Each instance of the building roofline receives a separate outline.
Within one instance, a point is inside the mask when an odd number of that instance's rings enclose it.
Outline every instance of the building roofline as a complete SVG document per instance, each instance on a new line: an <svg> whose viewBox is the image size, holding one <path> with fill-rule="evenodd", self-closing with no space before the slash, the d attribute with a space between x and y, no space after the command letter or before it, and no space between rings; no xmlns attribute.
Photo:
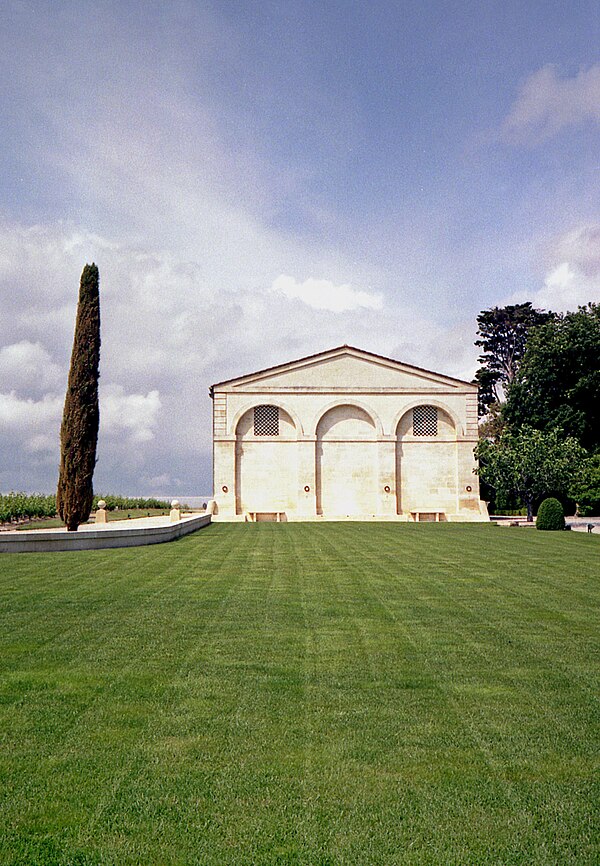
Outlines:
<svg viewBox="0 0 600 866"><path fill-rule="evenodd" d="M211 399L214 393L214 389L223 386L246 379L286 369L293 365L312 360L339 352L345 349L383 361L434 376L438 376L463 385L475 386L474 383L414 365L399 361L395 359L352 346L347 343L339 346L279 364L221 381L210 386L209 391Z"/></svg>

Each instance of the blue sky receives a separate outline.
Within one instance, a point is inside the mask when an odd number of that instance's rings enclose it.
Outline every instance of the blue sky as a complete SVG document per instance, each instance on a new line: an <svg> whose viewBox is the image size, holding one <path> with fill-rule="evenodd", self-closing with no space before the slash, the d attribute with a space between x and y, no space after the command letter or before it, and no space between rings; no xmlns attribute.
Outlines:
<svg viewBox="0 0 600 866"><path fill-rule="evenodd" d="M345 343L467 379L475 373L475 315L489 306L527 300L545 308L570 309L600 296L600 9L596 2L281 2L8 2L0 13L1 196L0 205L0 488L53 490L57 478L58 436L71 345L78 279L85 262L94 260L100 268L103 324L101 430L96 489L127 493L210 493L210 402L206 389L215 381Z"/></svg>

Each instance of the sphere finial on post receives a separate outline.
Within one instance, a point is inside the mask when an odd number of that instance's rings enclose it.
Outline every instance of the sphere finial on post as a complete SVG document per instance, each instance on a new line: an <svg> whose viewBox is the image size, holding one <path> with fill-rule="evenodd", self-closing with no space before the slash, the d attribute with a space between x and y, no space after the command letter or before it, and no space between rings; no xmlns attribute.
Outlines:
<svg viewBox="0 0 600 866"><path fill-rule="evenodd" d="M95 516L95 524L106 524L107 522L106 501L102 499L97 502L97 508Z"/></svg>

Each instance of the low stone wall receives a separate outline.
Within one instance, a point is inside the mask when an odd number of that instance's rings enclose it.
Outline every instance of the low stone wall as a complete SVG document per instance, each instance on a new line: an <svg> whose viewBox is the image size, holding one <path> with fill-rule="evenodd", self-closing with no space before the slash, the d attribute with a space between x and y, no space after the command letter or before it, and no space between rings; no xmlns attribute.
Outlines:
<svg viewBox="0 0 600 866"><path fill-rule="evenodd" d="M203 528L211 523L211 515L207 513L198 515L187 516L176 522L168 522L168 518L145 518L128 521L116 521L100 526L89 525L83 526L76 532L68 532L64 529L8 531L0 533L0 553L15 553L87 550L141 546L172 541Z"/></svg>

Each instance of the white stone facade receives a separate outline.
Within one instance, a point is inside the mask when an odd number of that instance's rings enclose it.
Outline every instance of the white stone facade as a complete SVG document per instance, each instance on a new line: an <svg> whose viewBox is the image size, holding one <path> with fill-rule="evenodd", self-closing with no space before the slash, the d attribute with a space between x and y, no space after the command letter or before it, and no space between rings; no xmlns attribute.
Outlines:
<svg viewBox="0 0 600 866"><path fill-rule="evenodd" d="M214 491L219 517L235 519L387 519L404 520L427 519L482 521L488 519L485 503L481 503L473 453L477 440L477 386L347 346L341 347L212 386Z"/></svg>

